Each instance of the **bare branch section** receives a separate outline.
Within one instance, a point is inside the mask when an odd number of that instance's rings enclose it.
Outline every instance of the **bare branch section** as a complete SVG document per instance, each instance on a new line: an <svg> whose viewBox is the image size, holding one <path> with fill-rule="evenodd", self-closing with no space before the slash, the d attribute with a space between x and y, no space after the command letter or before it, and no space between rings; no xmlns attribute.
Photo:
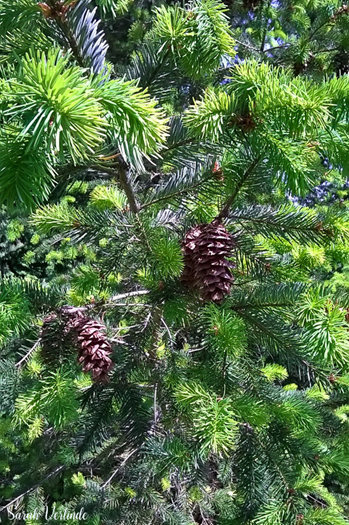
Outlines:
<svg viewBox="0 0 349 525"><path fill-rule="evenodd" d="M253 173L256 168L259 164L261 160L261 155L253 161L246 170L231 196L227 200L218 216L215 218L222 219L228 216L230 208L234 201L237 196L247 180Z"/></svg>
<svg viewBox="0 0 349 525"><path fill-rule="evenodd" d="M129 181L126 168L122 166L120 166L118 172L119 180L122 187L125 192L129 205L131 212L136 213L138 213L139 209L139 205L137 202L132 186Z"/></svg>
<svg viewBox="0 0 349 525"><path fill-rule="evenodd" d="M16 367L20 368L21 365L28 360L30 356L35 350L39 345L41 341L41 338L39 338L33 346L17 364L16 362Z"/></svg>

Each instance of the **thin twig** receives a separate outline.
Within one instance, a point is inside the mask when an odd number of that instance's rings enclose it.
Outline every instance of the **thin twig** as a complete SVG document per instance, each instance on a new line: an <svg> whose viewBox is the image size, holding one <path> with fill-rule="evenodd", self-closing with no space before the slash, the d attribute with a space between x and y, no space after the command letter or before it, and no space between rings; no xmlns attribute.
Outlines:
<svg viewBox="0 0 349 525"><path fill-rule="evenodd" d="M235 42L240 45L247 48L259 53L261 52L260 49L257 48L241 41L235 39Z"/></svg>
<svg viewBox="0 0 349 525"><path fill-rule="evenodd" d="M231 306L231 309L234 310L246 309L255 308L279 307L285 308L284 307L290 306L295 303L291 301L288 302L281 303L273 303L253 304L235 304Z"/></svg>
<svg viewBox="0 0 349 525"><path fill-rule="evenodd" d="M309 36L309 41L312 40L312 39L319 30L328 24L332 23L335 21L331 18L333 17L331 17L328 19L317 27L318 28L315 28Z"/></svg>
<svg viewBox="0 0 349 525"><path fill-rule="evenodd" d="M139 291L135 291L117 295L113 296L108 300L114 302L116 301L130 297L138 296L141 295L145 295L151 293L147 290L137 290Z"/></svg>
<svg viewBox="0 0 349 525"><path fill-rule="evenodd" d="M162 59L154 69L151 75L148 79L147 83L147 87L151 86L151 85L154 80L156 76L164 65L166 61L169 57L170 53L170 50L169 47L163 55Z"/></svg>
<svg viewBox="0 0 349 525"><path fill-rule="evenodd" d="M102 489L106 487L120 470L126 463L135 452L139 449L135 449L128 454L128 455L122 462L118 467L113 473L110 477L101 487Z"/></svg>
<svg viewBox="0 0 349 525"><path fill-rule="evenodd" d="M176 142L169 146L164 147L161 151L161 152L163 155L167 153L167 152L180 147L184 145L190 144L197 140L197 139L194 138L192 137L190 138L181 140L181 141Z"/></svg>
<svg viewBox="0 0 349 525"><path fill-rule="evenodd" d="M170 331L163 317L161 320L162 323L165 327L169 336L171 342L172 340L173 342L173 339Z"/></svg>
<svg viewBox="0 0 349 525"><path fill-rule="evenodd" d="M289 43L285 43L285 44L269 48L265 49L264 50L263 52L264 54L270 52L275 51L273 50L284 49L290 47L290 45Z"/></svg>
<svg viewBox="0 0 349 525"><path fill-rule="evenodd" d="M342 48L339 45L338 47L327 49L329 48L318 50L316 52L317 55L320 54L333 52L338 51Z"/></svg>
<svg viewBox="0 0 349 525"><path fill-rule="evenodd" d="M9 503L1 508L0 511L1 512L12 506L14 503L21 499L28 494L32 493L33 492L38 488L46 481L64 469L65 467L66 466L62 465L59 467L54 471L49 474L40 482L33 487L30 488L26 491L18 496Z"/></svg>
<svg viewBox="0 0 349 525"><path fill-rule="evenodd" d="M157 421L157 391L158 385L156 382L154 390L154 428L156 427Z"/></svg>
<svg viewBox="0 0 349 525"><path fill-rule="evenodd" d="M37 348L41 341L41 338L39 338L33 346L25 355L15 366L18 367L20 367L21 364L26 361L29 357L34 351Z"/></svg>
<svg viewBox="0 0 349 525"><path fill-rule="evenodd" d="M128 302L120 303L116 303L112 302L113 306L118 306L123 307L127 306L138 307L149 307L153 306L151 304L143 303L126 303Z"/></svg>
<svg viewBox="0 0 349 525"><path fill-rule="evenodd" d="M72 51L75 58L78 64L82 67L86 66L82 57L79 51L79 48L75 37L68 23L62 19L56 17L56 22L58 26L65 38Z"/></svg>
<svg viewBox="0 0 349 525"><path fill-rule="evenodd" d="M147 327L151 318L151 312L148 313L150 314L148 314L146 319L144 323L144 325L141 331L141 332L145 332L144 331Z"/></svg>
<svg viewBox="0 0 349 525"><path fill-rule="evenodd" d="M221 219L227 217L230 208L236 197L246 181L253 172L260 162L263 155L261 155L255 159L246 170L231 196L226 201L221 212L217 215L216 219Z"/></svg>
<svg viewBox="0 0 349 525"><path fill-rule="evenodd" d="M167 199L175 197L191 191L196 188L197 188L203 184L213 178L211 172L210 175L206 177L194 184L186 188L182 188L181 190L176 191L171 194L162 196L142 205L139 209L144 209L155 204Z"/></svg>
<svg viewBox="0 0 349 525"><path fill-rule="evenodd" d="M264 53L264 50L267 33L268 27L268 20L263 29L263 33L261 45L260 50L261 53ZM271 0L269 0L267 7L267 9L269 9L271 2ZM263 7L264 9L264 6Z"/></svg>

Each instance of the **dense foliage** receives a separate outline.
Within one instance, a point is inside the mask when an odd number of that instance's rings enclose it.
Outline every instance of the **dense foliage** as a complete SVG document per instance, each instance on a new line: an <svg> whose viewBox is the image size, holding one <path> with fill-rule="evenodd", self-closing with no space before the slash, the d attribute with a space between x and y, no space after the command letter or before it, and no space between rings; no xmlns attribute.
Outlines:
<svg viewBox="0 0 349 525"><path fill-rule="evenodd" d="M349 277L348 151L349 145L349 8L334 1L194 0L187 4L122 0L0 0L0 274L0 469L1 523L60 523L98 525L345 525L349 518Z"/></svg>

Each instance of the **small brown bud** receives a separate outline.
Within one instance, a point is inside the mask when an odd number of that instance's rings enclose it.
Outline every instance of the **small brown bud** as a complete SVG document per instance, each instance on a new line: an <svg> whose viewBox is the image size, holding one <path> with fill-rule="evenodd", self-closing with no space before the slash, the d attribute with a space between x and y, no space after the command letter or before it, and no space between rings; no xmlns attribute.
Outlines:
<svg viewBox="0 0 349 525"><path fill-rule="evenodd" d="M329 376L328 375L328 379L332 385L333 384L334 384L337 379L333 373Z"/></svg>
<svg viewBox="0 0 349 525"><path fill-rule="evenodd" d="M212 172L215 179L220 181L224 181L223 170L219 165L220 164L216 161Z"/></svg>
<svg viewBox="0 0 349 525"><path fill-rule="evenodd" d="M212 328L216 336L217 334L218 336L219 331L219 327L215 325L212 327Z"/></svg>
<svg viewBox="0 0 349 525"><path fill-rule="evenodd" d="M46 18L50 18L52 15L52 11L51 7L49 7L46 3L42 2L43 3L39 3L38 6L41 10L44 17Z"/></svg>

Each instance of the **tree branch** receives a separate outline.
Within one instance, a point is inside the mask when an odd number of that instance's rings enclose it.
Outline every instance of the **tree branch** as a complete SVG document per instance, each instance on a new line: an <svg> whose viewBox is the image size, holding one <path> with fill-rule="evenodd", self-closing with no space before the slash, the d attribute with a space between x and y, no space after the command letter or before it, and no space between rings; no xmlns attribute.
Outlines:
<svg viewBox="0 0 349 525"><path fill-rule="evenodd" d="M126 195L129 204L130 210L134 213L138 213L140 208L138 204L132 187L128 179L127 172L127 165L123 158L118 154L117 164L106 166L98 164L98 163L91 167L92 169L96 169L112 174L119 180L120 184Z"/></svg>
<svg viewBox="0 0 349 525"><path fill-rule="evenodd" d="M230 208L236 197L240 191L246 181L250 176L261 161L262 155L261 155L255 159L246 170L236 187L232 195L228 198L223 207L223 208L216 218L220 220L221 219L227 217Z"/></svg>
<svg viewBox="0 0 349 525"><path fill-rule="evenodd" d="M85 67L86 65L84 62L83 58L81 57L77 43L72 33L69 25L61 19L57 17L56 22L57 24L64 36L67 42L71 49L76 60L80 67Z"/></svg>
<svg viewBox="0 0 349 525"><path fill-rule="evenodd" d="M122 462L118 467L108 479L101 487L103 489L108 485L115 476L126 463L137 451L139 449L133 449L128 455Z"/></svg>
<svg viewBox="0 0 349 525"><path fill-rule="evenodd" d="M254 51L259 53L261 52L260 49L257 48L248 44L243 42L236 39L235 38L235 42L240 45L246 48Z"/></svg>
<svg viewBox="0 0 349 525"><path fill-rule="evenodd" d="M110 301L114 302L120 300L130 297L131 297L148 294L151 292L147 290L137 290L139 291L135 291L122 294L119 294L111 297L109 300Z"/></svg>
<svg viewBox="0 0 349 525"><path fill-rule="evenodd" d="M211 172L209 175L198 182L187 188L184 188L175 192L170 195L166 195L157 199L156 198L150 202L147 203L141 206L140 209L143 209L148 207L154 204L173 197L181 195L194 189L200 186L209 180L213 178Z"/></svg>
<svg viewBox="0 0 349 525"><path fill-rule="evenodd" d="M21 499L28 494L32 493L33 492L38 488L46 481L57 474L65 468L65 465L61 465L61 466L56 468L54 471L49 474L42 480L38 483L26 491L15 498L10 502L1 508L0 511L3 511L10 507L19 500Z"/></svg>
<svg viewBox="0 0 349 525"><path fill-rule="evenodd" d="M137 214L139 210L139 206L136 200L134 192L132 187L128 179L126 168L126 163L121 163L121 160L118 173L120 183L125 193L129 203L130 211Z"/></svg>
<svg viewBox="0 0 349 525"><path fill-rule="evenodd" d="M162 60L160 60L158 64L154 69L150 77L148 78L146 86L147 87L151 86L152 83L157 75L158 74L165 63L165 62L169 56L170 52L170 49L167 49L165 53L163 55Z"/></svg>
<svg viewBox="0 0 349 525"><path fill-rule="evenodd" d="M41 338L39 338L33 346L21 360L17 362L15 366L18 367L20 367L21 364L26 361L29 357L34 351L37 348L41 341Z"/></svg>

